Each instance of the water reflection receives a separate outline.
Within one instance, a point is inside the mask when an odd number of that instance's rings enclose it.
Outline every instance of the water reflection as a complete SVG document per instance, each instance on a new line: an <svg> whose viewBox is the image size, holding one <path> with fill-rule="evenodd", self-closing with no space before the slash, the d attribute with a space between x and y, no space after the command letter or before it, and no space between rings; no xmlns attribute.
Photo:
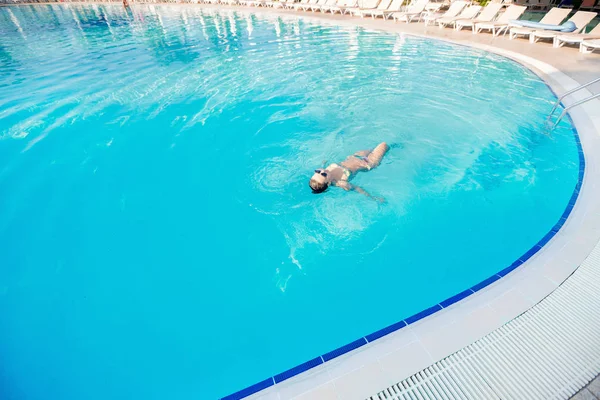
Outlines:
<svg viewBox="0 0 600 400"><path fill-rule="evenodd" d="M535 96L542 84L524 74L505 62L476 51L458 51L450 45L435 44L398 35L367 32L350 27L329 26L295 18L232 11L220 12L200 8L145 5L126 10L121 5L64 5L0 8L0 27L3 40L0 55L4 74L0 99L0 137L21 140L25 152L59 130L102 116L108 126L145 125L144 134L152 135L156 125L169 133L169 149L192 135L207 135L206 141L244 152L236 157L248 163L237 167L248 172L244 185L253 191L239 194L237 200L261 214L271 217L288 249L284 264L277 266L275 283L283 292L293 281L290 276L304 272L315 254L355 254L359 259L388 239L384 230L364 234L384 219L405 216L416 196L439 195L460 186L461 190L495 190L507 181L534 182L536 168L530 148L537 113L544 113L547 101L538 99L523 107L510 103L499 112L494 104L506 98L493 98L488 89L490 76L499 93L510 93L524 102ZM334 161L384 140L402 143L408 150L388 156L386 168L394 173L377 180L377 173L370 174L369 187L375 194L389 198L385 207L357 202L355 197L331 194L317 204L304 198L307 177L297 171L309 171L326 160ZM503 172L496 176L486 175L486 167L494 161ZM233 134L220 136L221 131L232 124L240 133L234 142ZM100 147L112 142L113 136L98 139ZM444 115L443 130L433 116ZM127 128L113 134L125 136ZM521 86L514 85L517 74Z"/></svg>

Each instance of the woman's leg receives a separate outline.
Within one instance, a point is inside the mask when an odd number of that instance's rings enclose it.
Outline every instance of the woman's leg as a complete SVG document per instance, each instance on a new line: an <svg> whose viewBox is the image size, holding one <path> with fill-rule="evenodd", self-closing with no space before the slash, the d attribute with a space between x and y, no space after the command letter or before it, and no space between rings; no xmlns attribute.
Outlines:
<svg viewBox="0 0 600 400"><path fill-rule="evenodd" d="M373 151L371 150L362 150L354 153L355 156L366 157Z"/></svg>
<svg viewBox="0 0 600 400"><path fill-rule="evenodd" d="M385 142L381 142L367 157L367 159L369 164L369 168L372 169L377 167L386 153L389 149L389 147Z"/></svg>

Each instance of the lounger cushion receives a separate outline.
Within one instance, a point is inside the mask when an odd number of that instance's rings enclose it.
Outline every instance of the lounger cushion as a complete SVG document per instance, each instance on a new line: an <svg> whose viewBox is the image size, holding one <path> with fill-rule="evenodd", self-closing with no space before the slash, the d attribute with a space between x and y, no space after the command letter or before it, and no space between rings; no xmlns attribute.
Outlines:
<svg viewBox="0 0 600 400"><path fill-rule="evenodd" d="M553 31L568 32L572 32L577 29L576 25L572 21L568 21L561 25L543 24L538 22L519 20L510 20L510 25L516 25L530 28L548 30Z"/></svg>
<svg viewBox="0 0 600 400"><path fill-rule="evenodd" d="M570 21L566 21L566 22L562 24L563 29L561 29L561 32L572 32L576 30L577 28L577 27L574 22Z"/></svg>

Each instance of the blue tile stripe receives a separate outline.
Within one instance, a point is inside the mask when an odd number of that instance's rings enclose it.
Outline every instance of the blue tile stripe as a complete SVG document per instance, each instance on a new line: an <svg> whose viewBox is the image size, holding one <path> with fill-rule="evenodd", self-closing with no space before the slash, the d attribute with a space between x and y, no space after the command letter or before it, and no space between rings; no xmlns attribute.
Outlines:
<svg viewBox="0 0 600 400"><path fill-rule="evenodd" d="M320 356L315 358L297 366L290 369L273 377L275 383L279 383L283 381L299 374L317 366L323 363L323 359Z"/></svg>
<svg viewBox="0 0 600 400"><path fill-rule="evenodd" d="M396 331L406 326L406 321L402 320L368 335L364 338L369 342L371 342L391 333Z"/></svg>
<svg viewBox="0 0 600 400"><path fill-rule="evenodd" d="M474 292L476 292L488 286L502 277L501 275L497 274L495 274L470 288Z"/></svg>
<svg viewBox="0 0 600 400"><path fill-rule="evenodd" d="M460 301L474 293L490 285L516 269L532 257L548 243L558 232L566 222L574 207L579 196L583 181L585 168L585 156L576 130L568 113L567 115L570 121L577 146L579 159L579 167L578 180L574 188L573 193L563 213L557 222L547 234L509 266L468 289L449 298L412 316L372 333L332 351L297 366L277 375L225 397L221 400L235 400L244 398L299 374L380 338L405 327Z"/></svg>
<svg viewBox="0 0 600 400"><path fill-rule="evenodd" d="M364 337L341 347L326 354L322 355L322 358L325 362L342 355L351 351L368 343Z"/></svg>
<svg viewBox="0 0 600 400"><path fill-rule="evenodd" d="M473 293L475 292L471 289L468 289L443 301L440 304L441 307L446 308L455 303L467 297Z"/></svg>
<svg viewBox="0 0 600 400"><path fill-rule="evenodd" d="M510 266L498 272L496 275L500 276L498 277L503 277L507 275L507 274L511 272L524 263L525 262L520 259L511 264Z"/></svg>
<svg viewBox="0 0 600 400"><path fill-rule="evenodd" d="M442 308L443 307L438 304L434 306L426 309L406 319L405 320L406 324L409 325L422 319L442 309Z"/></svg>

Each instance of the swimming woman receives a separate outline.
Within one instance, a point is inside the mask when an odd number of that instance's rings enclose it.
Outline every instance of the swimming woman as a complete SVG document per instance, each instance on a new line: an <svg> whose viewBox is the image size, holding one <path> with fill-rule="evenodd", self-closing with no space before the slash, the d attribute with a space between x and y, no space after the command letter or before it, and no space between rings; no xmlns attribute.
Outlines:
<svg viewBox="0 0 600 400"><path fill-rule="evenodd" d="M322 193L331 185L339 187L347 191L353 190L357 192L380 201L384 200L372 196L360 187L349 182L356 173L360 171L368 171L377 167L380 163L383 157L390 148L384 141L372 150L366 150L360 151L348 157L342 162L338 164L334 163L323 169L317 169L311 178L309 184L314 193Z"/></svg>

